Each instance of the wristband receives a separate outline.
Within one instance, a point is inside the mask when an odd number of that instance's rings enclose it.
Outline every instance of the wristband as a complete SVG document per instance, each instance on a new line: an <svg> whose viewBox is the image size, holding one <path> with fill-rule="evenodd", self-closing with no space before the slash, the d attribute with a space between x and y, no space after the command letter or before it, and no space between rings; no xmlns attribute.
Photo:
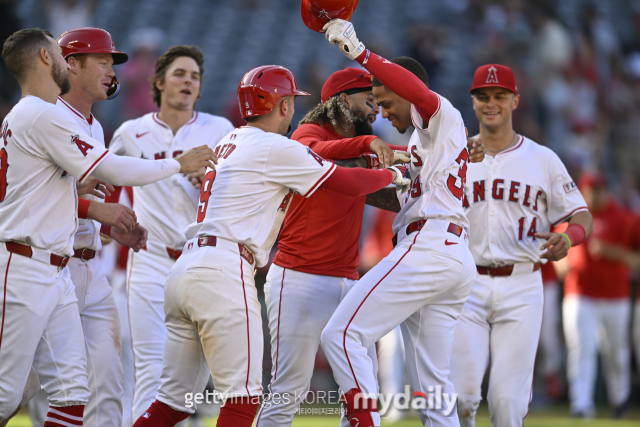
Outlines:
<svg viewBox="0 0 640 427"><path fill-rule="evenodd" d="M78 218L83 219L87 219L87 216L89 208L91 202L89 200L80 198L78 200Z"/></svg>
<svg viewBox="0 0 640 427"><path fill-rule="evenodd" d="M586 236L586 233L584 229L581 225L574 223L575 224L570 224L563 234L569 241L570 247L577 246L583 242Z"/></svg>
<svg viewBox="0 0 640 427"><path fill-rule="evenodd" d="M365 66L367 63L369 59L370 55L370 50L368 49L366 49L365 53L365 57L361 65Z"/></svg>
<svg viewBox="0 0 640 427"><path fill-rule="evenodd" d="M113 227L102 224L100 229L100 233L104 234L110 237L111 229Z"/></svg>
<svg viewBox="0 0 640 427"><path fill-rule="evenodd" d="M374 154L366 154L363 156L367 163L367 168L370 169L381 169L381 163L377 156Z"/></svg>
<svg viewBox="0 0 640 427"><path fill-rule="evenodd" d="M565 237L568 243L568 249L570 249L572 245L571 240L567 234L563 233L558 233Z"/></svg>

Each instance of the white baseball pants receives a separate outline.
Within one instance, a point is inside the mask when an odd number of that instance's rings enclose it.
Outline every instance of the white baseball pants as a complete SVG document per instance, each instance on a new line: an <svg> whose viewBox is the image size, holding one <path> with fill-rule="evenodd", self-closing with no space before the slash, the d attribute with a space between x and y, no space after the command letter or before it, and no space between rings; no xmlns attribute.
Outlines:
<svg viewBox="0 0 640 427"><path fill-rule="evenodd" d="M89 387L91 395L84 411L84 427L121 427L123 410L122 403L124 375L120 357L121 349L119 316L110 286L102 270L101 261L97 258L85 262L73 257L67 262L78 303L86 347ZM32 418L45 419L48 407L34 402L30 407ZM35 411L41 412L36 416ZM48 361L53 364L53 360Z"/></svg>
<svg viewBox="0 0 640 427"><path fill-rule="evenodd" d="M0 244L0 421L5 420L16 410L22 398L24 388L32 365L38 375L42 386L46 392L51 406L85 405L89 398L86 355L81 323L74 288L67 268L61 269L36 259L41 258L48 261L48 253L34 249L34 259L7 252L4 244ZM55 370L47 361L55 361Z"/></svg>
<svg viewBox="0 0 640 427"><path fill-rule="evenodd" d="M456 328L451 361L451 379L458 394L458 411L461 426L475 426L475 415L481 400L481 384L490 360L488 396L491 424L495 427L506 427L521 426L527 414L530 400L535 359L540 335L544 302L541 275L539 271L503 277L493 277L486 275L478 275L472 291L465 305Z"/></svg>
<svg viewBox="0 0 640 427"><path fill-rule="evenodd" d="M560 336L560 287L558 281L543 285L544 303L543 316L540 340L540 350L542 354L542 372L544 376L560 373L562 361L562 355L561 351L562 347Z"/></svg>
<svg viewBox="0 0 640 427"><path fill-rule="evenodd" d="M216 247L198 247L195 239L186 243L193 243L192 249L186 250L171 270L166 283L164 309L166 313L167 336L165 345L160 387L156 399L180 411L192 414L197 406L188 407L186 393L202 393L211 374L216 390L223 399L246 396L260 396L262 389L263 332L262 328L261 309L254 280L254 268L240 254L237 243L218 238Z"/></svg>
<svg viewBox="0 0 640 427"><path fill-rule="evenodd" d="M341 301L356 281L344 278L309 274L284 268L272 263L264 286L271 341L272 365L271 380L269 387L270 398L264 402L258 416L257 427L283 427L292 425L294 415L308 392L322 331ZM373 362L374 371L378 369L374 345L369 348L369 355ZM341 425L349 427L348 420L342 418Z"/></svg>
<svg viewBox="0 0 640 427"><path fill-rule="evenodd" d="M163 307L165 283L170 270L176 261L168 256L165 246L156 242L147 241L147 250L142 250L137 253L130 251L128 265L127 297L129 318L131 333L131 342L134 358L134 386L132 398L132 420L137 420L149 407L154 402L160 383L160 376L162 367L164 346L167 330L165 324L165 315Z"/></svg>
<svg viewBox="0 0 640 427"><path fill-rule="evenodd" d="M450 396L454 396L454 388L449 379L449 366L454 329L465 301L469 294L476 272L472 255L469 251L465 232L459 237L445 231L444 221L429 220L421 231L410 234L399 243L390 254L364 276L350 291L341 303L322 333L322 344L340 388L345 391L355 388L370 396L377 396L377 384L366 349L402 322L406 360L413 392L427 394L431 387L439 387ZM458 426L458 419L455 409L447 416L442 410L434 408L420 412L421 422L434 426Z"/></svg>
<svg viewBox="0 0 640 427"><path fill-rule="evenodd" d="M630 346L628 335L631 305L629 298L617 299L596 299L581 295L567 295L563 303L563 321L567 351L567 373L569 388L569 395L572 412L584 412L588 414L594 411L593 398L597 372L597 354L599 349L601 354L607 389L607 394L610 405L614 407L627 401L630 393Z"/></svg>

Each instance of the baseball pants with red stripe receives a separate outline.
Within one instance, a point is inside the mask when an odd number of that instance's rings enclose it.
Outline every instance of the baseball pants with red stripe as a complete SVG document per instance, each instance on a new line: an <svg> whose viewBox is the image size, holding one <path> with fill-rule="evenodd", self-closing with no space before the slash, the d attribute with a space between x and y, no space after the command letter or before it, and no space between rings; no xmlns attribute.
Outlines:
<svg viewBox="0 0 640 427"><path fill-rule="evenodd" d="M412 233L399 242L392 252L362 278L350 291L341 303L322 333L322 344L341 390L359 389L368 396L377 396L377 384L366 349L398 325L402 323L407 367L414 395L425 396L437 388L450 396L454 396L453 384L449 380L449 365L454 332L458 317L469 294L476 273L474 260L468 248L466 231L459 236L433 227L428 222L421 231ZM420 412L422 422L434 426L459 426L455 408L447 413L443 408L433 408Z"/></svg>
<svg viewBox="0 0 640 427"><path fill-rule="evenodd" d="M7 252L4 243L0 246L0 422L8 417L19 407L32 365L38 375L42 386L46 392L51 406L85 405L89 398L86 355L82 327L73 285L67 268L60 269L44 262ZM47 359L53 359L57 369L51 371Z"/></svg>
<svg viewBox="0 0 640 427"><path fill-rule="evenodd" d="M261 309L254 280L254 267L240 256L238 244L218 238L216 247L200 247L196 244L184 251L170 272L165 288L165 321L167 328L160 387L156 399L177 410L192 414L197 406L185 400L186 393L203 393L210 372L217 393L225 400L236 397L261 395L262 383L263 332L262 328Z"/></svg>

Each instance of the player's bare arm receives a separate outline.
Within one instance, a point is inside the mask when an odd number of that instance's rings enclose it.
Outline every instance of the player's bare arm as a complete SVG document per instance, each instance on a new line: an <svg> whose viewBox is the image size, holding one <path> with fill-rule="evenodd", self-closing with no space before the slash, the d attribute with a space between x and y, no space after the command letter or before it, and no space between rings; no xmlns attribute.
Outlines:
<svg viewBox="0 0 640 427"><path fill-rule="evenodd" d="M139 224L136 224L135 228L129 233L125 233L118 228L114 227L110 228L109 237L113 238L117 242L122 245L132 248L134 252L138 252L146 245L148 234L148 230Z"/></svg>
<svg viewBox="0 0 640 427"><path fill-rule="evenodd" d="M396 188L384 188L374 193L372 193L366 196L366 204L377 208L393 212L399 212L401 208L396 192Z"/></svg>
<svg viewBox="0 0 640 427"><path fill-rule="evenodd" d="M573 215L569 221L569 228L563 233L536 233L536 238L546 239L546 242L541 246L540 250L546 250L540 257L555 261L560 260L567 256L569 248L579 244L593 232L593 219L591 214L587 211L582 211Z"/></svg>
<svg viewBox="0 0 640 427"><path fill-rule="evenodd" d="M137 222L137 218L135 213L132 209L117 203L107 203L91 202L87 211L86 218L95 220L105 225L119 228L123 232L128 233L132 233L136 227Z"/></svg>

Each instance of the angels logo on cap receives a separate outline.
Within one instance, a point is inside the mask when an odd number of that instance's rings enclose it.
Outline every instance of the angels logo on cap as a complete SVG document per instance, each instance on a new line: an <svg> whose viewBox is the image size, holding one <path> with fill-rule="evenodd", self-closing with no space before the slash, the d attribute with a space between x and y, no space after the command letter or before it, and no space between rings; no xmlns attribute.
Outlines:
<svg viewBox="0 0 640 427"><path fill-rule="evenodd" d="M492 66L488 69L488 76L486 82L487 83L499 83L498 80L496 67Z"/></svg>
<svg viewBox="0 0 640 427"><path fill-rule="evenodd" d="M328 13L325 9L324 9L320 11L318 17L322 19L332 20Z"/></svg>
<svg viewBox="0 0 640 427"><path fill-rule="evenodd" d="M506 66L498 64L486 64L477 68L474 74L473 83L470 92L472 93L478 89L490 87L500 87L508 90L516 94L518 94L515 76L512 70Z"/></svg>

